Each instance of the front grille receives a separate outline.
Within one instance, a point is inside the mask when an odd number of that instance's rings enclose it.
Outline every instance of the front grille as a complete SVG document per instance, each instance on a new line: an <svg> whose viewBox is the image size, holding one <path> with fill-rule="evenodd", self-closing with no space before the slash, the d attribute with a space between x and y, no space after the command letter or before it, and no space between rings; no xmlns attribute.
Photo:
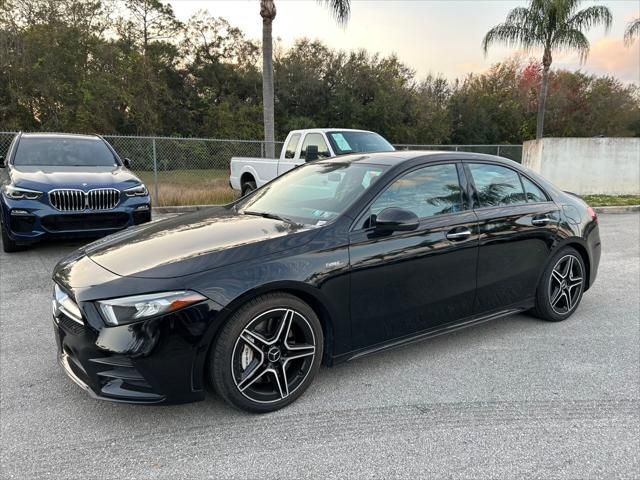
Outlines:
<svg viewBox="0 0 640 480"><path fill-rule="evenodd" d="M103 188L101 189L95 189L85 192L81 190L75 189L54 190L49 193L49 200L51 205L58 210L65 211L108 210L115 208L118 204L120 199L120 190L109 188Z"/></svg>
<svg viewBox="0 0 640 480"><path fill-rule="evenodd" d="M41 223L44 228L52 232L59 231L83 231L98 230L117 229L125 227L129 220L129 214L122 212L114 212L112 213L76 214L56 215L52 215L46 216L41 219Z"/></svg>

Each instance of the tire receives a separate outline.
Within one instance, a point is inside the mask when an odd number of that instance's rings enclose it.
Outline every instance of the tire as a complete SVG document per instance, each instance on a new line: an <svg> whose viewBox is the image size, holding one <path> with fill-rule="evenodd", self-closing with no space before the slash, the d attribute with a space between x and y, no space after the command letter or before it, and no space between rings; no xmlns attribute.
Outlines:
<svg viewBox="0 0 640 480"><path fill-rule="evenodd" d="M12 253L16 252L20 250L19 246L14 240L10 239L3 225L1 231L2 243L3 251L7 253Z"/></svg>
<svg viewBox="0 0 640 480"><path fill-rule="evenodd" d="M249 181L242 184L241 196L245 196L257 189L256 183L253 181Z"/></svg>
<svg viewBox="0 0 640 480"><path fill-rule="evenodd" d="M320 366L324 344L321 323L312 308L297 297L286 293L274 293L256 297L237 310L223 327L214 344L209 357L209 376L215 391L229 404L239 409L255 413L267 413L285 407L300 397L312 382Z"/></svg>
<svg viewBox="0 0 640 480"><path fill-rule="evenodd" d="M576 310L582 298L586 277L586 268L581 255L574 248L566 247L560 250L552 257L544 271L537 288L535 309L531 312L537 317L546 321L558 322L569 318Z"/></svg>

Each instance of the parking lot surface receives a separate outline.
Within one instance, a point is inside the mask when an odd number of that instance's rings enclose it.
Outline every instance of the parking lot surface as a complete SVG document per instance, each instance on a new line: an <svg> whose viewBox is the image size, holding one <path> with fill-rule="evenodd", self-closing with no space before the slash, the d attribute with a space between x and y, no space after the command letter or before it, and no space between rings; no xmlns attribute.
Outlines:
<svg viewBox="0 0 640 480"><path fill-rule="evenodd" d="M204 402L175 406L137 406L92 400L63 374L56 361L56 347L51 324L51 271L57 260L80 244L62 243L43 245L15 254L0 256L0 478L347 478L524 478L640 478L640 214L601 215L600 219L603 253L598 279L573 317L563 323L546 323L524 315L513 316L322 371L302 399L280 412L259 416L236 412L211 394Z"/></svg>

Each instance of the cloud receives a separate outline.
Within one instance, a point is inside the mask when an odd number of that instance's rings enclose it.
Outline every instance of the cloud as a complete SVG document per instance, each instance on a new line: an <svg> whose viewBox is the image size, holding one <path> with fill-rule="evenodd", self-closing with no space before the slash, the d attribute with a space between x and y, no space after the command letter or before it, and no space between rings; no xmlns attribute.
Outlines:
<svg viewBox="0 0 640 480"><path fill-rule="evenodd" d="M602 38L592 43L589 55L584 65L580 64L578 55L574 53L563 53L556 56L556 67L571 69L580 69L602 75L612 75L624 81L640 84L640 41L636 41L631 47L626 47L622 39L609 37L607 38Z"/></svg>

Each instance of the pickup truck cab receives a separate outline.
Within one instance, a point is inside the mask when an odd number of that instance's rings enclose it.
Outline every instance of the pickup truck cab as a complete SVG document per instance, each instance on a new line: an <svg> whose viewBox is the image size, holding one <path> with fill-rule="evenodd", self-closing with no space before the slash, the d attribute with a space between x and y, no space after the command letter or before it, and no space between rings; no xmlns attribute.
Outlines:
<svg viewBox="0 0 640 480"><path fill-rule="evenodd" d="M379 134L370 131L334 128L330 128L316 129L294 130L289 133L285 141L279 158L235 157L231 158L230 173L230 184L233 189L238 190L245 195L275 178L305 162L348 154L364 152L387 152L395 150L393 146Z"/></svg>

